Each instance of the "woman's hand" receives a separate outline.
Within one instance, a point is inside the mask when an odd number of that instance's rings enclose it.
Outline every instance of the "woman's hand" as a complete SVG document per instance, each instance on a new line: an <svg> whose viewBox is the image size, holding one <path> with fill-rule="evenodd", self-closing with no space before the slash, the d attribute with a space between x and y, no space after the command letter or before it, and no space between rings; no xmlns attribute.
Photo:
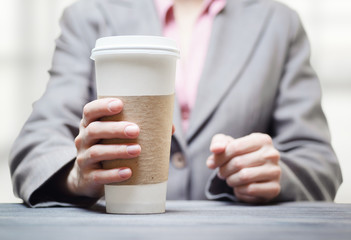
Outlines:
<svg viewBox="0 0 351 240"><path fill-rule="evenodd" d="M103 195L103 185L108 183L119 182L126 180L131 177L132 173L130 168L108 169L101 169L101 161L106 160L133 158L137 157L141 153L141 148L139 144L127 145L120 144L112 145L108 145L98 144L99 140L116 138L125 139L134 139L138 137L140 129L137 125L129 122L107 122L99 121L100 118L117 114L121 112L123 108L123 104L121 100L114 98L106 98L93 101L87 104L84 108L81 122L79 135L75 138L75 143L77 150L77 157L73 167L68 175L66 183L68 191L74 195L98 198Z"/></svg>
<svg viewBox="0 0 351 240"><path fill-rule="evenodd" d="M265 134L259 133L254 133L247 136L237 139L221 134L215 135L212 140L210 149L213 154L207 159L207 166L212 169L219 168L218 177L225 180L228 185L233 188L235 196L241 201L251 203L261 203L269 201L276 197L280 192L281 187L280 185L281 169L279 165L280 155L278 151L274 148L271 137Z"/></svg>

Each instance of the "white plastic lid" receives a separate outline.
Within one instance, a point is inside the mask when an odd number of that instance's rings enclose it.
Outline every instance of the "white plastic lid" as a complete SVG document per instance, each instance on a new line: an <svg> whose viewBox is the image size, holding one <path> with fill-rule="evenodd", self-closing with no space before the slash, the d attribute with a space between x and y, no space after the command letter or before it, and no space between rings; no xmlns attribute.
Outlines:
<svg viewBox="0 0 351 240"><path fill-rule="evenodd" d="M179 59L180 55L179 50L175 41L169 38L156 36L148 36L135 35L131 36L116 36L100 38L96 42L95 48L92 51L91 59L95 60L98 55L114 54L127 53L136 53L159 54L165 54L173 56Z"/></svg>

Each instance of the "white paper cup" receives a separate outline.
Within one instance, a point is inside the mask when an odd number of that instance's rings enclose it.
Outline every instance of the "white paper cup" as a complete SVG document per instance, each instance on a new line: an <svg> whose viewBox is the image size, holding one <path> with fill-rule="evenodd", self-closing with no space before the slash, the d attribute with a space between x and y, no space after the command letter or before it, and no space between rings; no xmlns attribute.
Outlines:
<svg viewBox="0 0 351 240"><path fill-rule="evenodd" d="M133 173L132 177L124 182L105 185L106 211L110 213L131 214L162 213L165 209L172 124L173 100L175 89L175 78L176 62L179 57L179 51L174 41L168 38L152 36L118 36L98 39L90 57L95 61L97 92L98 98L111 97L120 98L124 103L124 109L120 114L102 119L108 121L129 121L138 124L140 128L140 134L136 142L121 139L103 140L102 144L137 143L141 145L142 151L139 157L134 159L120 159L105 161L103 163L104 168L130 167Z"/></svg>

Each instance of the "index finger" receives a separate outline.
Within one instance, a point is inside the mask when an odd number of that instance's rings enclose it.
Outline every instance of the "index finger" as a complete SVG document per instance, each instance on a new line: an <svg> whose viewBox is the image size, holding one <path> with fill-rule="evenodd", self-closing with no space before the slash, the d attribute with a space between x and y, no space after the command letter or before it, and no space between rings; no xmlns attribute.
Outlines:
<svg viewBox="0 0 351 240"><path fill-rule="evenodd" d="M222 154L218 154L214 156L214 159L215 167L219 167L221 166L233 158L242 155L256 151L263 147L263 146L267 144L271 144L272 142L271 138L268 135L259 133L255 133L236 139L234 139L228 143L225 150Z"/></svg>
<svg viewBox="0 0 351 240"><path fill-rule="evenodd" d="M96 120L105 116L109 116L117 114L121 112L123 108L123 104L121 100L117 98L104 98L96 100L95 100L85 105L83 111L82 124L83 122L84 127L88 126L90 123Z"/></svg>
<svg viewBox="0 0 351 240"><path fill-rule="evenodd" d="M213 136L210 146L210 151L215 154L219 154L225 151L226 148L228 143L233 139L229 136L222 134L215 134L217 135Z"/></svg>
<svg viewBox="0 0 351 240"><path fill-rule="evenodd" d="M251 134L237 139L229 143L226 149L226 155L233 157L240 155L241 155L255 151L261 148L265 145L267 144L271 144L272 142L271 138L266 134L258 133L253 133Z"/></svg>

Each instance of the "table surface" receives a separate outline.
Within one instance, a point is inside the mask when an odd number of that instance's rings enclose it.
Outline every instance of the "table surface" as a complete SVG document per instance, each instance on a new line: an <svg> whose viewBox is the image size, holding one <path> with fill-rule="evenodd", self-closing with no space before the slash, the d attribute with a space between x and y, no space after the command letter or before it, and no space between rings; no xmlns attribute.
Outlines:
<svg viewBox="0 0 351 240"><path fill-rule="evenodd" d="M91 239L201 239L271 239L351 239L351 204L338 204L322 202L295 202L261 206L239 205L226 202L204 201L168 201L166 207L166 213L149 215L122 215L106 214L104 205L97 205L90 209L62 207L50 208L28 208L21 204L0 204L0 240L15 239L66 239L84 240Z"/></svg>

